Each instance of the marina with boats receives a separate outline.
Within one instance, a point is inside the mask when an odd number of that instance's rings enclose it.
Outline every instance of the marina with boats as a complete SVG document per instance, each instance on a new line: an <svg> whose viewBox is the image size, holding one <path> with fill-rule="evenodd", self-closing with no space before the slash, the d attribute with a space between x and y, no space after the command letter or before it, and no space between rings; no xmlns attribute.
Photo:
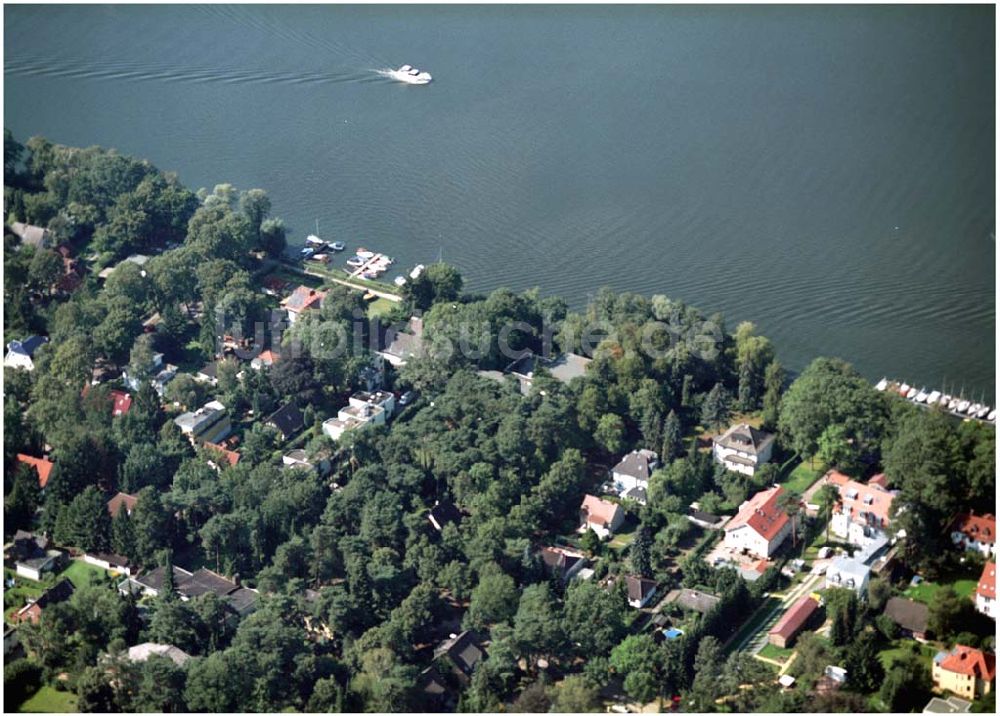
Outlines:
<svg viewBox="0 0 1000 716"><path fill-rule="evenodd" d="M947 393L937 390L930 390L903 382L883 378L874 385L877 391L892 393L920 407L938 409L960 419L981 421L996 424L997 409L984 402L983 396L977 403L973 398L966 398L963 390L957 394Z"/></svg>
<svg viewBox="0 0 1000 716"><path fill-rule="evenodd" d="M350 257L346 259L345 264L342 268L349 278L357 278L372 281L380 280L395 262L394 258L382 253L370 250L364 247L358 247ZM328 265L332 262L335 255L345 250L345 243L338 241L328 242L318 236L318 221L317 224L317 233L308 235L299 255L303 265L316 264ZM426 267L422 264L418 264L405 275L397 275L393 280L394 286L401 288L410 280L417 279Z"/></svg>

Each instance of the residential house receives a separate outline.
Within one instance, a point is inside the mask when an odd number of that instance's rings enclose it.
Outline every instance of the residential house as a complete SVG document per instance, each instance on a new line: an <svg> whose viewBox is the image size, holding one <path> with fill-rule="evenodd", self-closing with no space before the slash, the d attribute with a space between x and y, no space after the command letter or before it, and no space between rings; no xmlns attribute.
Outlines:
<svg viewBox="0 0 1000 716"><path fill-rule="evenodd" d="M434 528L439 532L443 530L445 525L451 523L458 525L462 519L462 514L452 502L447 500L443 501L436 501L434 506L428 512L428 518Z"/></svg>
<svg viewBox="0 0 1000 716"><path fill-rule="evenodd" d="M978 583L975 596L975 604L978 611L994 619L997 617L995 587L996 577L995 573L996 567L996 563L991 561L986 563Z"/></svg>
<svg viewBox="0 0 1000 716"><path fill-rule="evenodd" d="M237 580L231 580L205 568L192 572L173 566L174 589L181 599L186 601L211 592L223 600L232 611L241 616L255 610L258 595L257 591L241 586ZM157 596L164 587L164 567L159 567L143 575L133 576L119 584L119 589L122 593L137 592L147 596Z"/></svg>
<svg viewBox="0 0 1000 716"><path fill-rule="evenodd" d="M724 543L729 549L754 555L762 559L767 559L776 552L792 530L791 519L780 503L784 491L782 487L776 485L771 488L757 493L749 500L742 504L738 513L725 526L725 534Z"/></svg>
<svg viewBox="0 0 1000 716"><path fill-rule="evenodd" d="M9 368L14 368L32 371L34 367L34 358L38 349L49 342L48 337L33 335L19 341L15 340L7 344L7 352L4 359L4 367Z"/></svg>
<svg viewBox="0 0 1000 716"><path fill-rule="evenodd" d="M224 406L219 401L210 401L196 411L185 413L174 419L174 423L180 428L181 432L185 435L195 444L202 442L209 442L218 443L231 433L231 423Z"/></svg>
<svg viewBox="0 0 1000 716"><path fill-rule="evenodd" d="M376 353L397 368L404 365L412 358L421 356L423 352L423 319L417 316L411 316L406 326L401 330L379 325L379 349Z"/></svg>
<svg viewBox="0 0 1000 716"><path fill-rule="evenodd" d="M132 574L132 567L128 559L124 556L112 553L89 552L84 554L83 561L94 566L113 572L118 572L127 576Z"/></svg>
<svg viewBox="0 0 1000 716"><path fill-rule="evenodd" d="M600 538L607 538L623 525L625 518L624 512L618 504L588 494L584 498L580 508L580 523L579 532L584 533L589 529L594 531Z"/></svg>
<svg viewBox="0 0 1000 716"><path fill-rule="evenodd" d="M208 464L220 472L226 466L234 466L238 464L241 458L241 454L237 451L231 450L220 444L210 442L206 442L201 445L208 453Z"/></svg>
<svg viewBox="0 0 1000 716"><path fill-rule="evenodd" d="M275 429L279 434L282 441L286 441L299 432L304 428L304 417L303 413L296 404L293 402L283 406L268 417L265 423L266 425Z"/></svg>
<svg viewBox="0 0 1000 716"><path fill-rule="evenodd" d="M259 370L272 367L280 358L280 354L273 350L269 349L263 351L257 356L252 359L250 364L252 369L260 371Z"/></svg>
<svg viewBox="0 0 1000 716"><path fill-rule="evenodd" d="M46 228L21 222L14 222L5 226L5 230L8 229L20 239L20 246L28 245L38 249L47 248L50 242L51 236L49 230Z"/></svg>
<svg viewBox="0 0 1000 716"><path fill-rule="evenodd" d="M473 632L464 631L442 642L434 651L434 660L445 665L460 683L468 684L476 665L485 658L485 650Z"/></svg>
<svg viewBox="0 0 1000 716"><path fill-rule="evenodd" d="M976 515L972 513L959 514L951 528L951 536L953 543L967 551L976 551L988 558L996 556L996 518L993 514Z"/></svg>
<svg viewBox="0 0 1000 716"><path fill-rule="evenodd" d="M132 402L132 397L130 393L118 390L111 390L109 395L112 402L112 417L118 417L127 414L130 409Z"/></svg>
<svg viewBox="0 0 1000 716"><path fill-rule="evenodd" d="M183 667L192 657L182 650L175 646L167 644L160 644L152 642L147 642L128 648L127 657L131 662L145 662L150 656L157 655L168 658L178 666Z"/></svg>
<svg viewBox="0 0 1000 716"><path fill-rule="evenodd" d="M780 648L789 648L794 642L797 636L806 626L820 606L816 599L807 595L798 600L792 607L788 609L775 625L768 633L768 642Z"/></svg>
<svg viewBox="0 0 1000 716"><path fill-rule="evenodd" d="M385 391L376 391L372 393L360 391L350 397L348 406L340 409L336 418L329 419L322 424L322 431L332 440L337 440L346 432L369 424L378 425L385 424L395 407L394 397L392 393Z"/></svg>
<svg viewBox="0 0 1000 716"><path fill-rule="evenodd" d="M651 474L659 465L658 454L650 450L643 449L630 452L616 465L612 468L611 477L620 496L629 499L635 499L644 505Z"/></svg>
<svg viewBox="0 0 1000 716"><path fill-rule="evenodd" d="M218 361L212 361L202 366L194 376L196 381L214 386L218 384Z"/></svg>
<svg viewBox="0 0 1000 716"><path fill-rule="evenodd" d="M885 606L884 614L899 626L904 636L909 636L919 641L927 641L927 626L929 618L929 610L927 605L913 600L900 597L891 597Z"/></svg>
<svg viewBox="0 0 1000 716"><path fill-rule="evenodd" d="M840 556L831 562L826 571L825 588L838 588L851 589L862 599L866 598L871 569L868 565L849 556Z"/></svg>
<svg viewBox="0 0 1000 716"><path fill-rule="evenodd" d="M39 458L24 454L17 454L17 459L19 463L28 465L35 469L38 476L39 487L44 490L49 480L54 463L45 457Z"/></svg>
<svg viewBox="0 0 1000 716"><path fill-rule="evenodd" d="M835 486L839 493L839 501L834 507L830 525L831 530L835 535L851 544L864 547L874 541L890 538L890 511L895 494L878 485L860 483L837 471L830 471L823 478L824 482Z"/></svg>
<svg viewBox="0 0 1000 716"><path fill-rule="evenodd" d="M530 392L537 370L542 367L550 377L562 383L567 383L575 378L584 376L588 365L593 361L589 358L571 353L562 354L552 360L529 352L508 365L505 369L504 374L512 375L518 380L522 394L526 395Z"/></svg>
<svg viewBox="0 0 1000 716"><path fill-rule="evenodd" d="M949 696L945 698L937 697L933 697L923 709L923 713L940 713L944 714L961 713L968 713L971 709L971 702L954 696Z"/></svg>
<svg viewBox="0 0 1000 716"><path fill-rule="evenodd" d="M965 699L972 700L990 693L996 673L996 664L995 655L968 646L956 645L952 650L938 652L932 660L932 679L935 689L942 691L949 691Z"/></svg>
<svg viewBox="0 0 1000 716"><path fill-rule="evenodd" d="M103 280L108 278L117 268L127 262L142 267L149 261L149 256L140 254L134 254L129 256L114 266L106 267L98 273L98 278Z"/></svg>
<svg viewBox="0 0 1000 716"><path fill-rule="evenodd" d="M295 469L306 468L317 472L322 476L326 476L331 470L331 464L329 452L324 451L320 451L310 457L305 449L294 449L282 456L282 464L285 469Z"/></svg>
<svg viewBox="0 0 1000 716"><path fill-rule="evenodd" d="M15 570L18 575L36 581L41 581L45 573L56 571L63 563L64 554L61 550L52 549L47 537L17 529L11 544L6 553L6 559L15 562Z"/></svg>
<svg viewBox="0 0 1000 716"><path fill-rule="evenodd" d="M628 602L630 606L637 609L645 607L655 595L657 591L657 583L653 580L636 575L626 575L625 580Z"/></svg>
<svg viewBox="0 0 1000 716"><path fill-rule="evenodd" d="M117 517L120 510L124 508L128 516L131 516L138 501L138 495L134 495L121 492L118 492L106 503L111 517L113 518Z"/></svg>
<svg viewBox="0 0 1000 716"><path fill-rule="evenodd" d="M722 465L728 470L751 476L755 474L758 467L770 461L772 453L775 436L744 423L731 426L724 434L713 437L713 457L716 462Z"/></svg>
<svg viewBox="0 0 1000 716"><path fill-rule="evenodd" d="M321 306L326 293L303 285L300 285L288 296L280 302L281 307L285 309L287 313L289 323L294 324L299 317L309 310L318 310Z"/></svg>
<svg viewBox="0 0 1000 716"><path fill-rule="evenodd" d="M26 621L37 624L41 617L43 610L48 606L65 601L71 597L74 592L73 584L67 579L63 579L41 594L35 601L24 606L11 616L11 620L18 624Z"/></svg>
<svg viewBox="0 0 1000 716"><path fill-rule="evenodd" d="M540 551L540 556L547 569L563 581L568 581L585 566L587 560L583 554L560 547L543 547Z"/></svg>
<svg viewBox="0 0 1000 716"><path fill-rule="evenodd" d="M712 610L720 601L720 597L694 589L684 588L670 591L665 598L665 603L670 604L676 604L683 609L690 611L695 611L702 614L706 614Z"/></svg>

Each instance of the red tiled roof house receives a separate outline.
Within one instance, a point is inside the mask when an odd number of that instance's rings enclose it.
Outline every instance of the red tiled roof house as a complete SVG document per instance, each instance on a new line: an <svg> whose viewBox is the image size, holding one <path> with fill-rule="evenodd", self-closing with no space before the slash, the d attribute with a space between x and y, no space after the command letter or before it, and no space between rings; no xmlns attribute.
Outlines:
<svg viewBox="0 0 1000 716"><path fill-rule="evenodd" d="M937 653L932 662L932 681L936 689L950 691L963 698L971 700L990 693L996 672L995 656L977 649L957 644L950 652L941 651Z"/></svg>
<svg viewBox="0 0 1000 716"><path fill-rule="evenodd" d="M784 491L779 485L760 492L742 504L738 513L725 527L725 545L730 549L766 559L775 553L791 531L791 518L780 506L780 499Z"/></svg>
<svg viewBox="0 0 1000 716"><path fill-rule="evenodd" d="M977 515L970 513L964 513L957 516L951 527L951 537L954 544L962 547L967 551L976 551L988 558L996 556L996 518L993 514Z"/></svg>
<svg viewBox="0 0 1000 716"><path fill-rule="evenodd" d="M580 523L579 532L584 533L589 529L593 530L600 538L607 538L621 526L624 521L624 512L618 504L598 498L592 495L586 495L580 509Z"/></svg>

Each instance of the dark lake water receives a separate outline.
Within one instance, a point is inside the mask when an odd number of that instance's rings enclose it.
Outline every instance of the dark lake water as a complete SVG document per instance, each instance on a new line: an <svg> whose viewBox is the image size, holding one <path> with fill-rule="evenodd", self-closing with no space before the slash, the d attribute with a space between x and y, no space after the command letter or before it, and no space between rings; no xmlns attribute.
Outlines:
<svg viewBox="0 0 1000 716"><path fill-rule="evenodd" d="M298 243L319 223L321 236L390 253L406 268L441 257L461 268L471 289L540 287L579 306L601 286L676 297L736 321L751 320L775 340L784 363L797 370L817 355L841 355L873 379L886 375L935 388L946 385L992 396L995 385L995 44L993 7L457 7L187 6L55 7L5 6L5 123L21 141L36 133L70 145L100 144L150 159L194 188L228 181L240 188L264 187ZM405 63L428 69L436 81L423 87L395 84L375 71Z"/></svg>

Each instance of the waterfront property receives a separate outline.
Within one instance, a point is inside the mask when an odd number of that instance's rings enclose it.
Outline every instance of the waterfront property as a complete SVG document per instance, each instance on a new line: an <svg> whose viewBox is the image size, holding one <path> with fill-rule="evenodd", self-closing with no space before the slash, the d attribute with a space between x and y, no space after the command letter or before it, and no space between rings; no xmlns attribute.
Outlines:
<svg viewBox="0 0 1000 716"><path fill-rule="evenodd" d="M286 310L289 324L294 324L301 315L310 310L318 310L321 306L326 293L306 286L300 285L288 296L280 302L281 307Z"/></svg>
<svg viewBox="0 0 1000 716"><path fill-rule="evenodd" d="M775 436L744 423L731 426L724 434L713 437L713 456L716 462L723 465L726 469L750 476L754 475L758 467L770 461L774 443Z"/></svg>
<svg viewBox="0 0 1000 716"><path fill-rule="evenodd" d="M823 478L825 484L833 485L838 489L839 499L834 508L830 524L831 531L840 538L853 545L864 547L889 538L891 506L896 493L887 490L879 484L871 482L865 484L854 480L848 476L835 470L830 470Z"/></svg>
<svg viewBox="0 0 1000 716"><path fill-rule="evenodd" d="M780 505L780 500L784 490L777 485L757 493L753 497L742 504L737 515L726 524L724 544L730 551L747 553L765 560L774 554L791 532L791 518Z"/></svg>

